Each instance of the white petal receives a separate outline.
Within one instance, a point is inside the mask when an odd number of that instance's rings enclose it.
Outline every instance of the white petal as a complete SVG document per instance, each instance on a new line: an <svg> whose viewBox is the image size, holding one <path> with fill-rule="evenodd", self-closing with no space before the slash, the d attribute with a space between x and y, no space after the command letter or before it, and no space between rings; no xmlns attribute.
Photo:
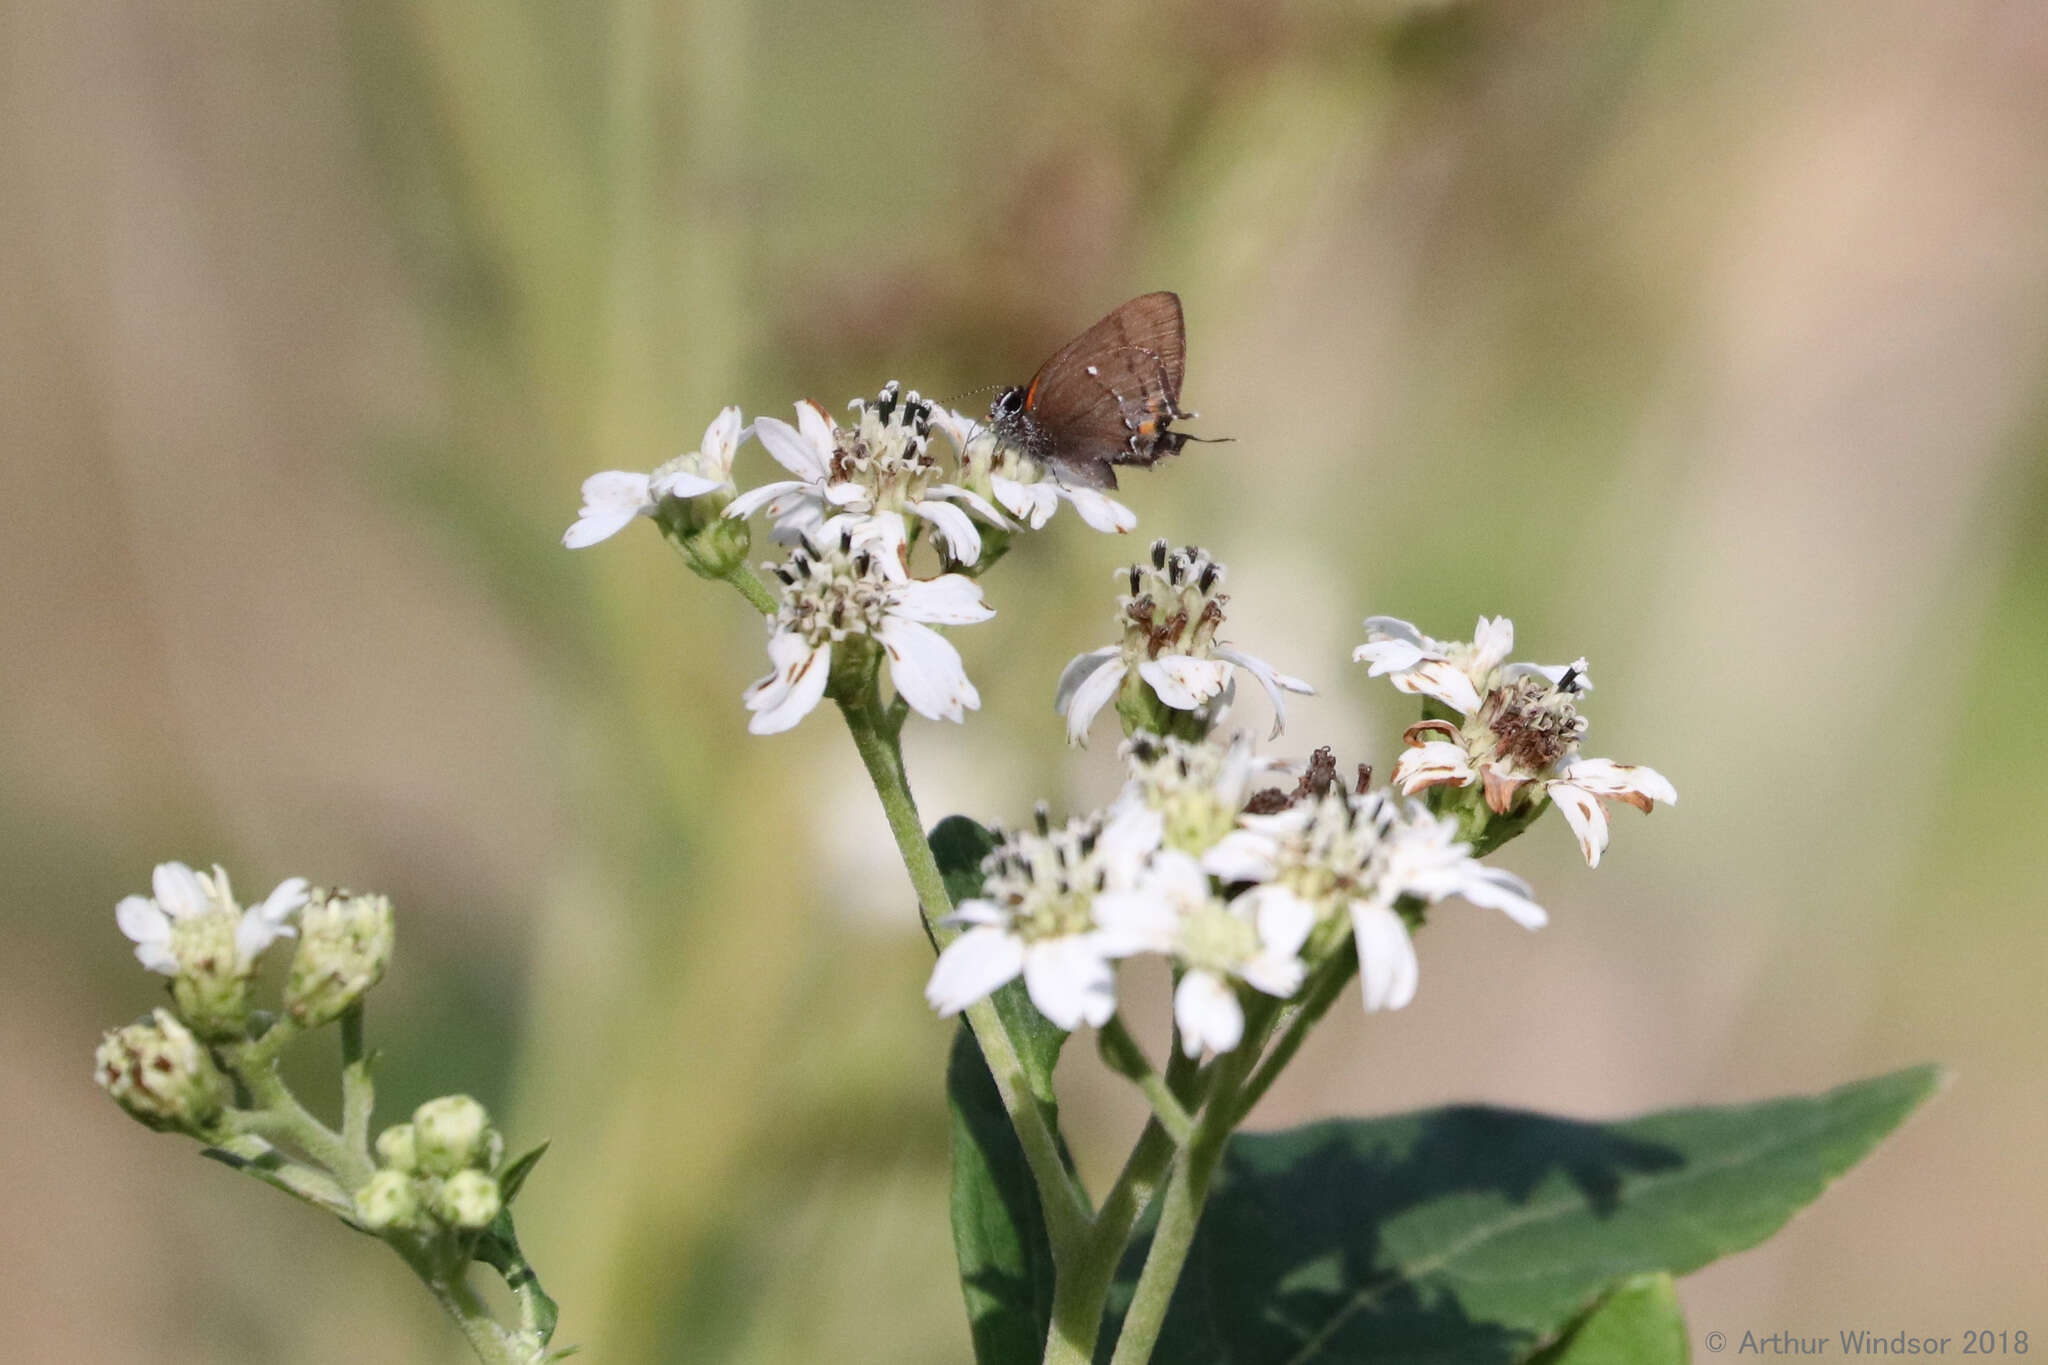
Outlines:
<svg viewBox="0 0 2048 1365"><path fill-rule="evenodd" d="M1023 972L1028 993L1038 1011L1056 1026L1071 1032L1083 1023L1098 1027L1115 1013L1114 977L1112 968L1090 936L1069 936L1041 941L1026 947Z"/></svg>
<svg viewBox="0 0 2048 1365"><path fill-rule="evenodd" d="M911 580L894 590L891 614L910 620L929 624L952 625L972 624L988 620L995 614L993 609L986 606L979 583L961 574L947 574L931 580Z"/></svg>
<svg viewBox="0 0 2048 1365"><path fill-rule="evenodd" d="M932 497L943 498L962 503L971 511L998 528L1009 528L1010 522L1000 510L979 494L963 486L951 484L933 485L929 491Z"/></svg>
<svg viewBox="0 0 2048 1365"><path fill-rule="evenodd" d="M1482 679L1504 663L1513 647L1514 633L1512 621L1504 616L1491 618L1479 616L1473 637L1474 653L1470 668L1471 673Z"/></svg>
<svg viewBox="0 0 2048 1365"><path fill-rule="evenodd" d="M1205 1051L1220 1053L1232 1051L1242 1039L1244 1019L1235 991L1226 980L1206 970L1189 970L1184 975L1174 995L1174 1012L1183 1050L1188 1057L1198 1057Z"/></svg>
<svg viewBox="0 0 2048 1365"><path fill-rule="evenodd" d="M973 565L981 556L981 537L971 518L962 509L935 498L928 498L910 504L910 508L929 524L944 542L947 553L955 563Z"/></svg>
<svg viewBox="0 0 2048 1365"><path fill-rule="evenodd" d="M811 486L799 481L785 480L765 484L738 494L723 512L725 516L735 518L748 517L782 497L807 493Z"/></svg>
<svg viewBox="0 0 2048 1365"><path fill-rule="evenodd" d="M1015 978L1024 967L1024 943L1004 928L975 927L962 934L941 952L925 990L926 1001L943 1016L953 1016Z"/></svg>
<svg viewBox="0 0 2048 1365"><path fill-rule="evenodd" d="M1574 675L1574 691L1580 694L1591 693L1593 686L1587 673L1585 661L1581 659L1572 664L1551 666L1522 662L1508 664L1503 671L1504 678L1510 680L1526 676L1540 677L1554 685L1560 683L1568 672Z"/></svg>
<svg viewBox="0 0 2048 1365"><path fill-rule="evenodd" d="M1403 640L1420 648L1431 643L1411 622L1398 618L1377 615L1366 618L1364 625L1370 641L1382 638Z"/></svg>
<svg viewBox="0 0 2048 1365"><path fill-rule="evenodd" d="M260 912L260 907L253 907L244 913L237 924L235 937L238 954L245 960L253 960L278 938L293 936L292 926L279 924L266 919Z"/></svg>
<svg viewBox="0 0 2048 1365"><path fill-rule="evenodd" d="M1197 709L1221 692L1229 677L1229 664L1221 659L1198 659L1188 655L1167 655L1139 664L1139 673L1163 703L1175 709L1190 711Z"/></svg>
<svg viewBox="0 0 2048 1365"><path fill-rule="evenodd" d="M1578 840L1582 853L1590 867L1597 867L1609 839L1609 824L1604 808L1597 796L1567 782L1554 781L1546 785L1547 793L1563 814Z"/></svg>
<svg viewBox="0 0 2048 1365"><path fill-rule="evenodd" d="M1173 906L1148 890L1102 892L1094 898L1091 912L1100 930L1099 941L1105 956L1124 957L1146 952L1163 953L1171 950L1179 920Z"/></svg>
<svg viewBox="0 0 2048 1365"><path fill-rule="evenodd" d="M1409 669L1422 661L1427 655L1420 644L1405 639L1372 640L1357 647L1352 656L1355 662L1370 662L1369 676L1376 677Z"/></svg>
<svg viewBox="0 0 2048 1365"><path fill-rule="evenodd" d="M1447 784L1459 786L1469 785L1476 776L1463 745L1443 740L1432 740L1403 750L1392 776L1393 784L1405 795L1413 795L1432 786Z"/></svg>
<svg viewBox="0 0 2048 1365"><path fill-rule="evenodd" d="M1010 921L1010 915L996 902L978 898L961 902L951 913L941 918L940 923L950 925L985 925L1006 926Z"/></svg>
<svg viewBox="0 0 2048 1365"><path fill-rule="evenodd" d="M795 474L806 484L823 487L829 472L828 455L796 429L779 419L764 416L756 419L755 432L758 441L778 463Z"/></svg>
<svg viewBox="0 0 2048 1365"><path fill-rule="evenodd" d="M569 548L582 548L610 537L637 517L653 510L649 475L620 471L608 471L589 476L582 486L583 507L576 522L564 533L563 544Z"/></svg>
<svg viewBox="0 0 2048 1365"><path fill-rule="evenodd" d="M979 708L979 695L965 673L960 657L953 645L930 627L893 615L886 618L875 636L888 655L890 678L898 693L922 716L958 722L964 720L964 710Z"/></svg>
<svg viewBox="0 0 2048 1365"><path fill-rule="evenodd" d="M1655 770L1641 765L1619 764L1609 759L1580 759L1568 765L1560 775L1570 784L1599 796L1618 799L1637 797L1653 802L1676 803L1677 795L1671 783Z"/></svg>
<svg viewBox="0 0 2048 1365"><path fill-rule="evenodd" d="M1316 917L1315 909L1297 894L1283 887L1268 884L1254 888L1238 901L1254 918L1262 943L1267 949L1288 955L1297 954L1313 929Z"/></svg>
<svg viewBox="0 0 2048 1365"><path fill-rule="evenodd" d="M1158 849L1163 838L1164 821L1160 813L1142 805L1133 805L1120 810L1104 827L1096 843L1098 860L1109 874L1129 873L1133 875L1142 868L1145 857Z"/></svg>
<svg viewBox="0 0 2048 1365"><path fill-rule="evenodd" d="M1469 715L1479 709L1480 698L1472 681L1465 672L1450 662L1441 660L1425 660L1412 668L1391 676L1390 680L1399 691L1432 697L1464 715Z"/></svg>
<svg viewBox="0 0 2048 1365"><path fill-rule="evenodd" d="M999 503L1020 520L1024 520L1033 530L1042 528L1056 509L1059 498L1056 486L1044 483L1025 483L999 475L991 475L991 487Z"/></svg>
<svg viewBox="0 0 2048 1365"><path fill-rule="evenodd" d="M1219 646L1213 651L1216 657L1236 665L1252 675L1264 689L1274 712L1274 725L1268 739L1277 737L1284 729L1284 691L1313 696L1314 688L1301 679L1279 673L1261 660L1229 646Z"/></svg>
<svg viewBox="0 0 2048 1365"><path fill-rule="evenodd" d="M1060 681L1059 693L1064 699L1069 743L1084 746L1088 732L1100 710L1112 699L1121 685L1127 670L1119 649L1113 647L1080 657L1069 664ZM1091 667L1077 674L1076 667L1091 659L1096 660ZM1070 687L1069 677L1076 679Z"/></svg>
<svg viewBox="0 0 2048 1365"><path fill-rule="evenodd" d="M1265 881L1277 874L1274 860L1277 850L1273 839L1262 833L1247 829L1238 829L1230 832L1202 855L1202 866L1213 876L1224 882Z"/></svg>
<svg viewBox="0 0 2048 1365"><path fill-rule="evenodd" d="M1076 513L1091 528L1103 533L1125 533L1135 528L1138 523L1137 515L1128 507L1096 490L1055 485L1057 492L1054 496L1063 496L1074 505Z"/></svg>
<svg viewBox="0 0 2048 1365"><path fill-rule="evenodd" d="M784 646L788 663L779 660L776 672L750 686L745 698L746 707L755 712L747 727L754 734L781 733L798 724L821 700L829 677L832 650L830 643L814 647L793 635L777 635L770 640L771 659L777 658L777 640L794 641L794 645Z"/></svg>
<svg viewBox="0 0 2048 1365"><path fill-rule="evenodd" d="M1358 900L1351 907L1365 1007L1368 1011L1402 1008L1412 1001L1419 978L1419 967L1408 931L1399 914L1385 906Z"/></svg>
<svg viewBox="0 0 2048 1365"><path fill-rule="evenodd" d="M269 922L275 924L283 922L308 902L308 883L305 878L295 877L282 881L259 906L253 907L253 911Z"/></svg>
<svg viewBox="0 0 2048 1365"><path fill-rule="evenodd" d="M800 433L816 453L821 471L829 468L830 459L837 446L838 427L826 410L813 400L804 400L795 404Z"/></svg>
<svg viewBox="0 0 2048 1365"><path fill-rule="evenodd" d="M673 497L687 499L718 491L726 487L725 481L682 470L677 470L655 476L650 482L650 493L656 497Z"/></svg>
<svg viewBox="0 0 2048 1365"><path fill-rule="evenodd" d="M169 918L174 919L206 913L214 907L213 897L204 879L190 867L180 862L171 862L155 866L152 877L153 896L156 903Z"/></svg>
<svg viewBox="0 0 2048 1365"><path fill-rule="evenodd" d="M729 478L737 447L745 437L741 409L737 406L726 406L708 426L700 446L704 470L715 472L721 478Z"/></svg>
<svg viewBox="0 0 2048 1365"><path fill-rule="evenodd" d="M1268 950L1239 968L1239 977L1261 992L1279 999L1287 999L1299 991L1308 970L1299 957Z"/></svg>
<svg viewBox="0 0 2048 1365"><path fill-rule="evenodd" d="M1519 878L1503 870L1473 862L1460 880L1456 892L1472 904L1501 911L1523 927L1533 930L1547 925L1547 913L1532 898L1531 888Z"/></svg>
<svg viewBox="0 0 2048 1365"><path fill-rule="evenodd" d="M149 970L171 976L177 976L183 968L165 941L139 943L135 946L134 953L139 963Z"/></svg>
<svg viewBox="0 0 2048 1365"><path fill-rule="evenodd" d="M158 905L149 898L131 895L122 899L116 906L117 924L123 934L132 941L140 945L168 943L171 935L171 922Z"/></svg>
<svg viewBox="0 0 2048 1365"><path fill-rule="evenodd" d="M1055 710L1060 713L1066 713L1074 694L1085 681L1102 666L1121 652L1119 646L1109 646L1076 656L1064 668L1056 685Z"/></svg>

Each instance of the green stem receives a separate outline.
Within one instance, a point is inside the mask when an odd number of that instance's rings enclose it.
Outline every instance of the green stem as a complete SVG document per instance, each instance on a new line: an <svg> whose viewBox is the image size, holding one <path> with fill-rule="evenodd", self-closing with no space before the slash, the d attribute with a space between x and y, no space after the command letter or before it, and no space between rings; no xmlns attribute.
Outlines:
<svg viewBox="0 0 2048 1365"><path fill-rule="evenodd" d="M1322 969L1300 1001L1281 1023L1278 1037L1234 1098L1230 1127L1240 1124L1292 1059L1309 1032L1350 982L1357 968L1355 949L1348 946Z"/></svg>
<svg viewBox="0 0 2048 1365"><path fill-rule="evenodd" d="M514 1334L495 1321L484 1303L468 1283L461 1268L445 1275L436 1269L426 1252L399 1248L401 1254L463 1334L482 1365L537 1365L547 1357L537 1335Z"/></svg>
<svg viewBox="0 0 2048 1365"><path fill-rule="evenodd" d="M1187 1146L1183 1149L1168 1182L1154 1236L1112 1357L1111 1365L1142 1365L1149 1360L1183 1269L1218 1164L1233 1125L1239 1090L1258 1057L1257 1043L1276 1015L1267 1011L1261 1019L1247 1019L1247 1041L1212 1068L1207 1105Z"/></svg>
<svg viewBox="0 0 2048 1365"><path fill-rule="evenodd" d="M1114 1015L1099 1032L1098 1042L1104 1058L1115 1070L1136 1082L1152 1106L1155 1116L1176 1145L1186 1144L1193 1122L1167 1082L1153 1066L1118 1014Z"/></svg>
<svg viewBox="0 0 2048 1365"><path fill-rule="evenodd" d="M341 1082L342 1088L343 1118L341 1133L342 1141L365 1161L370 1161L368 1133L374 1109L374 1085L370 1072L371 1059L365 1051L363 1007L360 999L345 1011L339 1020L343 1062Z"/></svg>
<svg viewBox="0 0 2048 1365"><path fill-rule="evenodd" d="M744 562L734 566L724 577L758 610L767 615L774 615L779 609L779 598L772 592L754 570Z"/></svg>
<svg viewBox="0 0 2048 1365"><path fill-rule="evenodd" d="M983 999L965 1011L1037 1185L1057 1263L1083 1240L1093 1216L1058 1148L1057 1140L1031 1090L1019 1055L991 1000ZM884 734L871 689L857 701L839 700L840 708L877 794L916 894L928 937L939 944L939 921L952 910L951 901L912 798L897 742Z"/></svg>
<svg viewBox="0 0 2048 1365"><path fill-rule="evenodd" d="M247 1057L235 1059L237 1073L257 1105L251 1110L230 1112L231 1123L240 1132L252 1133L273 1141L284 1141L327 1169L348 1190L360 1189L375 1170L372 1162L306 1109L282 1082L274 1056L258 1055L253 1062Z"/></svg>

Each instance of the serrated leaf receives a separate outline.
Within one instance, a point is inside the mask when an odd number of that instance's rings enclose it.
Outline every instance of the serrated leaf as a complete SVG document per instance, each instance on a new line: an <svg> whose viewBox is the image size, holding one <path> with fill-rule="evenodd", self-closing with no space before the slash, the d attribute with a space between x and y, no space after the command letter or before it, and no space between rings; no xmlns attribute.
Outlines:
<svg viewBox="0 0 2048 1365"><path fill-rule="evenodd" d="M1869 1151L1938 1087L1939 1070L1921 1066L1842 1087L1819 1096L1672 1111L1618 1123L1591 1123L1486 1107L1458 1107L1366 1121L1336 1121L1233 1139L1153 1359L1190 1365L1510 1365L1550 1343L1602 1296L1636 1275L1685 1273L1766 1239Z"/></svg>
<svg viewBox="0 0 2048 1365"><path fill-rule="evenodd" d="M1687 1365L1690 1359L1689 1340L1683 1312L1670 1274L1637 1276L1611 1291L1569 1327L1557 1343L1534 1356L1530 1365Z"/></svg>
<svg viewBox="0 0 2048 1365"><path fill-rule="evenodd" d="M544 1142L508 1163L498 1177L502 1205L510 1206L531 1172L551 1146L551 1140Z"/></svg>

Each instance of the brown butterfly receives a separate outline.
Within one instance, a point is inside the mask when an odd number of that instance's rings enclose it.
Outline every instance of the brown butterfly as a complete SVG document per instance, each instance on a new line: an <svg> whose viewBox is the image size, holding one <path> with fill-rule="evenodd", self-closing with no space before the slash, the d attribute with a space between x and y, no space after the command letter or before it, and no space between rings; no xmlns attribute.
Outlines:
<svg viewBox="0 0 2048 1365"><path fill-rule="evenodd" d="M1195 416L1177 406L1185 365L1185 329L1180 299L1172 292L1154 292L1127 301L1054 353L1026 386L1005 388L991 407L988 422L998 440L1041 464L1050 465L1065 482L1097 489L1116 489L1115 465L1147 467L1179 451L1188 440L1206 440L1170 430L1173 420Z"/></svg>

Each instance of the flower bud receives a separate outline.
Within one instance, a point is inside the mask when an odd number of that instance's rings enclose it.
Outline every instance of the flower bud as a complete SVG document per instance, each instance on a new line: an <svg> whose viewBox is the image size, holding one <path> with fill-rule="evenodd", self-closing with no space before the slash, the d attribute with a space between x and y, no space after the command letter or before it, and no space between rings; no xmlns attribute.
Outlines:
<svg viewBox="0 0 2048 1365"><path fill-rule="evenodd" d="M417 1169L428 1174L448 1176L489 1159L493 1149L501 1149L501 1142L490 1128L488 1113L480 1103L465 1095L451 1095L427 1101L415 1111L412 1126Z"/></svg>
<svg viewBox="0 0 2048 1365"><path fill-rule="evenodd" d="M435 1194L433 1211L440 1220L453 1226L470 1230L482 1229L495 1219L501 1207L500 1189L495 1179L479 1170L462 1170L447 1178Z"/></svg>
<svg viewBox="0 0 2048 1365"><path fill-rule="evenodd" d="M379 895L356 895L340 891L316 894L300 914L300 942L291 964L284 994L286 1008L300 1025L312 1028L337 1018L382 978L392 955L395 933L393 912L389 898Z"/></svg>
<svg viewBox="0 0 2048 1365"><path fill-rule="evenodd" d="M181 966L172 983L172 994L181 1015L201 1037L216 1040L238 1039L245 1034L249 1017L253 964L236 951L237 920L226 914L212 913L179 921L173 931L173 945Z"/></svg>
<svg viewBox="0 0 2048 1365"><path fill-rule="evenodd" d="M707 579L718 580L728 577L745 562L751 548L751 531L745 518L723 516L724 508L732 499L719 493L686 499L673 497L663 498L655 516L666 537L682 553L692 571Z"/></svg>
<svg viewBox="0 0 2048 1365"><path fill-rule="evenodd" d="M420 1210L412 1179L405 1173L394 1168L375 1172L368 1182L355 1193L354 1202L358 1219L363 1226L374 1232L381 1232L394 1227L406 1227L416 1224Z"/></svg>
<svg viewBox="0 0 2048 1365"><path fill-rule="evenodd" d="M219 1120L228 1098L227 1084L204 1045L170 1012L159 1007L149 1017L108 1033L95 1054L96 1080L125 1111L151 1128L203 1135Z"/></svg>
<svg viewBox="0 0 2048 1365"><path fill-rule="evenodd" d="M411 1123L388 1126L376 1139L376 1151L382 1166L409 1174L418 1168L414 1127Z"/></svg>

